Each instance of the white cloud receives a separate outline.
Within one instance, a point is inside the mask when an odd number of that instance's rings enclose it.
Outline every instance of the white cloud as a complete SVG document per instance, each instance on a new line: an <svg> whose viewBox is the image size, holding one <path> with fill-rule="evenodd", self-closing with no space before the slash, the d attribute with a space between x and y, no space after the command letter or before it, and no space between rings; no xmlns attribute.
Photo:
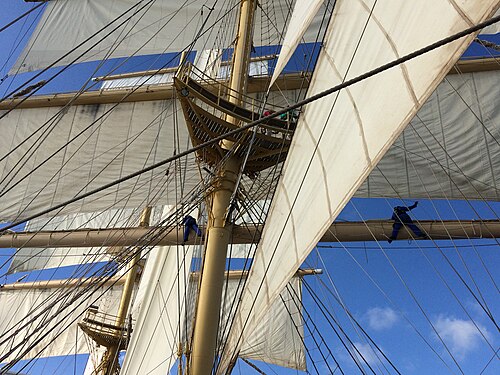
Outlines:
<svg viewBox="0 0 500 375"><path fill-rule="evenodd" d="M471 320L455 319L457 318L440 316L435 322L434 325L439 335L447 345L454 355L461 359L463 359L466 355L477 347L482 339L481 334ZM487 338L488 333L485 327L478 325L479 328Z"/></svg>
<svg viewBox="0 0 500 375"><path fill-rule="evenodd" d="M369 326L373 329L378 331L391 328L396 324L399 319L399 317L396 312L392 309L388 307L382 308L376 307L374 308L370 308L365 315L368 321Z"/></svg>
<svg viewBox="0 0 500 375"><path fill-rule="evenodd" d="M360 358L361 363L366 363L370 365L374 365L374 364L379 362L379 360L376 355L374 351L370 346L370 345L366 343L354 342L354 345L357 349L363 358L364 359ZM356 356L359 356L357 352L356 351Z"/></svg>

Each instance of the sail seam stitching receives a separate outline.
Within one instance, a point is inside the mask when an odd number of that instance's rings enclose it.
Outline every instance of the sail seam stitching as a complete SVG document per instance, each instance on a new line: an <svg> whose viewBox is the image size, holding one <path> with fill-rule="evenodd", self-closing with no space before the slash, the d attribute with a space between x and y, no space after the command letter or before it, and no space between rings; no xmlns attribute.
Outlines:
<svg viewBox="0 0 500 375"><path fill-rule="evenodd" d="M457 4L455 0L448 0L450 4L457 12L463 20L467 23L468 27L473 27L475 24L467 15L458 4Z"/></svg>

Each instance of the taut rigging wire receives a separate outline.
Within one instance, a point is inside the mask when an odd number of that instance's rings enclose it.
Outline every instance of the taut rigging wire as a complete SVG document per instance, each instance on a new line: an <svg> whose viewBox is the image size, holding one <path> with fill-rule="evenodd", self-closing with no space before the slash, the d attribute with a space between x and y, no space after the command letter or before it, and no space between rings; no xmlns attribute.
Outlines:
<svg viewBox="0 0 500 375"><path fill-rule="evenodd" d="M4 101L27 85L28 83L32 82L49 69L55 66L60 61L91 40L132 10L145 0L139 0L139 2L133 5L123 12L120 15L91 35L78 44L59 58L43 69L32 77L0 99L0 103ZM146 4L137 9L123 21L96 42L68 64L57 73L47 80L45 84L36 90L35 90L29 95L23 98L14 108L18 105L23 102L42 87L48 83L72 65L96 46L129 21L137 14L144 9L150 4L157 0L148 0ZM0 119L4 117L7 114L1 114Z"/></svg>
<svg viewBox="0 0 500 375"><path fill-rule="evenodd" d="M314 336L314 332L317 332L322 342L325 346L328 352L328 355L331 356L334 361L336 366L342 374L345 374L335 356L332 352L329 346L323 336L320 330L312 318L302 300L294 288L287 284L286 289L292 298L291 299L296 307L298 311L300 311L306 325L309 330L319 352L328 369L330 374L334 373L336 369L332 370L321 348L321 343L319 344ZM288 313L291 318L291 313L282 295L280 293L280 297ZM313 324L313 329L309 328L307 321L309 321ZM304 312L306 315L307 319L304 319ZM296 302L299 301L300 303Z"/></svg>
<svg viewBox="0 0 500 375"><path fill-rule="evenodd" d="M45 4L48 0L43 0L45 1L42 1L37 5L33 7L4 26L0 28L0 32L4 31L5 30L16 23L20 20L28 15L32 12Z"/></svg>
<svg viewBox="0 0 500 375"><path fill-rule="evenodd" d="M395 303L371 275L367 271L352 254L347 247L343 246L343 248L345 251L351 258L356 265L360 268L367 278L371 281L384 297L392 306L396 308L401 315L412 328L415 332L429 348L441 361L451 372L452 370L446 362L442 357L431 344L425 336L419 330L413 322L409 318L400 306ZM327 269L322 259L320 258L322 262L324 269ZM330 233L334 236L336 234ZM330 288L325 288L328 290Z"/></svg>
<svg viewBox="0 0 500 375"><path fill-rule="evenodd" d="M479 299L474 292L460 274L456 268L446 256L439 247L437 247L440 253L456 274L467 289L485 312L486 314L497 328L498 331L500 328L489 310ZM461 191L458 185L452 180L451 180L464 197L465 201L469 203L470 207L474 210L476 214L480 217L480 216ZM427 149L437 161L437 158L432 150L428 146L422 139L422 142L426 145ZM450 155L449 156L446 149L444 151L452 161L456 164L457 168L461 171L461 170L458 166L453 160ZM425 127L430 132L425 123L421 120L420 120ZM416 132L417 136L421 139L420 135ZM479 196L484 199L478 191ZM439 146L441 144L438 142Z"/></svg>
<svg viewBox="0 0 500 375"><path fill-rule="evenodd" d="M500 16L496 16L486 21L427 46L381 66L370 71L303 100L263 118L259 119L241 127L214 138L206 142L150 166L144 169L133 173L86 193L33 215L28 218L8 225L0 230L1 233L18 225L32 219L85 198L98 192L119 184L130 179L171 162L177 159L216 143L228 137L245 131L270 119L286 113L291 110L295 109L338 91L405 62L426 53L452 42L471 33L475 32L485 27L500 21Z"/></svg>
<svg viewBox="0 0 500 375"><path fill-rule="evenodd" d="M386 355L371 337L364 329L358 321L352 314L348 309L344 309L349 316L356 325L368 339L371 343L397 373L401 375L400 371L397 368L393 363ZM320 305L320 309L323 313L328 315L338 324L333 316L326 307L321 299L314 291L308 283L304 279L304 284L309 292L313 297L316 303ZM324 283L321 279L317 278L320 282L330 293L337 302L343 307L343 304L330 290Z"/></svg>

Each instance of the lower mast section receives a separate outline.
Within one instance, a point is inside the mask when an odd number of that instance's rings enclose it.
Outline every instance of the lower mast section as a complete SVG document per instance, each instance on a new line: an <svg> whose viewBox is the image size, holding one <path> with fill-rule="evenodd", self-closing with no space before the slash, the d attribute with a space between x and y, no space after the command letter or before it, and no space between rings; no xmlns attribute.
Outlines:
<svg viewBox="0 0 500 375"><path fill-rule="evenodd" d="M100 318L97 309L88 308L86 317L79 325L84 332L98 344L106 347L106 350L99 365L92 374L99 375L112 375L119 374L119 365L118 360L119 352L126 349L132 330L130 317L127 325L126 319L129 309L141 257L141 251L138 248L134 257L128 264L129 270L126 277L118 311L114 322L105 322L110 317L104 317ZM151 207L146 207L142 212L139 227L148 227L150 222Z"/></svg>
<svg viewBox="0 0 500 375"><path fill-rule="evenodd" d="M217 177L215 183L215 189L211 197L212 211L209 217L209 222L205 258L203 268L203 275L200 286L200 291L193 342L193 349L191 357L192 365L192 374L210 374L212 370L216 348L218 326L225 271L227 247L229 243L231 231L231 225L226 218L232 195L236 187L236 183L241 163L239 159L233 156L228 159L224 168Z"/></svg>

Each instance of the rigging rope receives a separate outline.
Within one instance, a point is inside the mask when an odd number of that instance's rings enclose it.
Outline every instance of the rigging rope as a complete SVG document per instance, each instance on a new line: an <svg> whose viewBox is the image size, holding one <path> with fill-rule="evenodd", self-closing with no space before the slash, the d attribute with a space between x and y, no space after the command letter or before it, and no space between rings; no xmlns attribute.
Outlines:
<svg viewBox="0 0 500 375"><path fill-rule="evenodd" d="M500 51L500 45L497 44L483 39L475 38L474 41L480 44L485 47L493 49L497 51Z"/></svg>
<svg viewBox="0 0 500 375"><path fill-rule="evenodd" d="M209 141L182 152L175 156L164 160L160 162L104 185L87 193L83 194L35 214L24 220L10 224L0 230L1 233L18 225L24 222L53 211L57 209L78 201L84 198L138 176L139 175L160 167L177 159L216 143L228 137L245 131L270 119L286 113L291 110L295 109L345 88L400 64L452 42L462 37L477 31L485 27L500 21L500 15L489 20L472 27L420 49L370 71L303 100L293 105L278 111L266 117L259 119L241 127L216 137Z"/></svg>

